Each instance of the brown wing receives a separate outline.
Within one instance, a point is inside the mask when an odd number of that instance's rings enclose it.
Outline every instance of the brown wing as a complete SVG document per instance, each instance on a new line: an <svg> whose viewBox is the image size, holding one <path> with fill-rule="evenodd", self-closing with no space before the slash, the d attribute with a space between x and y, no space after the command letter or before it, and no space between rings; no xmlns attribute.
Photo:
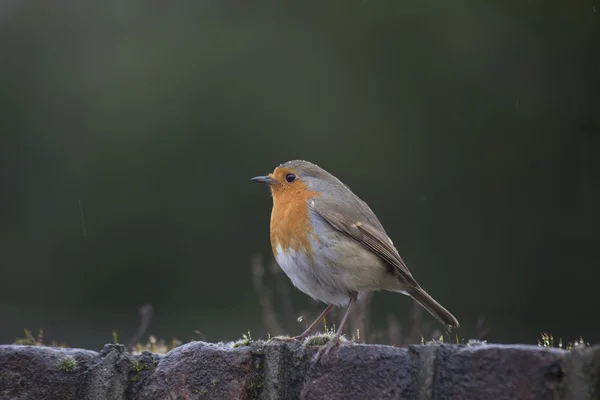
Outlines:
<svg viewBox="0 0 600 400"><path fill-rule="evenodd" d="M334 202L326 200L322 198L316 198L309 202L311 208L334 228L355 240L359 243L372 251L385 261L394 267L399 276L400 280L414 286L419 287L419 286L395 248L391 240L384 231L376 217L364 202L360 201L360 206L356 209L357 204L348 205L347 207L339 202ZM374 223L368 223L369 219L375 221Z"/></svg>

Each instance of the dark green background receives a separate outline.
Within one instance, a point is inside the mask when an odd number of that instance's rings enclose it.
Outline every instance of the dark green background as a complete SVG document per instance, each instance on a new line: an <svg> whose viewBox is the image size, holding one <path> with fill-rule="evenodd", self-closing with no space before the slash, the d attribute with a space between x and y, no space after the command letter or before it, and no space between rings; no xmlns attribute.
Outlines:
<svg viewBox="0 0 600 400"><path fill-rule="evenodd" d="M94 349L111 340L112 328L126 339L138 325L137 307L149 302L156 308L149 333L189 340L197 328L211 341L236 339L250 328L254 336L266 336L257 295L252 288L250 262L254 254L271 257L268 235L271 200L266 188L249 182L250 177L268 172L281 162L297 158L313 161L339 177L373 207L419 282L462 321L462 337L472 337L476 320L484 315L494 341L534 343L542 331L571 340L582 336L592 342L600 341L598 322L600 161L600 5L591 1L398 1L368 0L281 2L212 1L0 1L0 280L0 343L12 342L26 328L43 328L48 338ZM391 312L404 321L411 305L406 297L380 292L373 306L374 325L382 326ZM307 297L293 290L293 303L300 309L310 306ZM83 233L80 202L86 226Z"/></svg>

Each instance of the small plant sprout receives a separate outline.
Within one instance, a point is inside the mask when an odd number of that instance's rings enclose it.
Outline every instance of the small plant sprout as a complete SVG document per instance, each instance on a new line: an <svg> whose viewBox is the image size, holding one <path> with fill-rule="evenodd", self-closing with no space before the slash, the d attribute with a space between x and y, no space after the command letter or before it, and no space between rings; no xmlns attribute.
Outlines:
<svg viewBox="0 0 600 400"><path fill-rule="evenodd" d="M24 334L26 335L22 338L17 338L14 343L14 344L25 345L42 346L44 345L43 340L43 330L40 329L36 338L29 329L24 329Z"/></svg>
<svg viewBox="0 0 600 400"><path fill-rule="evenodd" d="M545 333L542 333L539 340L538 338L538 346L547 348L554 347L554 340L552 335L549 335Z"/></svg>
<svg viewBox="0 0 600 400"><path fill-rule="evenodd" d="M589 347L590 345L589 343L584 341L582 337L580 337L578 341L577 339L574 343L568 343L566 348L568 349L566 350L570 350L576 347L582 346L585 347Z"/></svg>
<svg viewBox="0 0 600 400"><path fill-rule="evenodd" d="M249 329L247 334L242 334L242 338L239 340L233 343L233 348L239 347L242 346L248 346L252 340L250 331Z"/></svg>
<svg viewBox="0 0 600 400"><path fill-rule="evenodd" d="M40 346L51 347L58 347L65 348L68 346L63 343L59 343L53 340L49 344L45 343L44 338L44 333L42 329L39 330L37 336L34 336L29 329L24 329L25 337L16 339L13 344L20 345Z"/></svg>
<svg viewBox="0 0 600 400"><path fill-rule="evenodd" d="M563 343L562 337L559 338L557 346L554 345L554 340L553 335L549 335L544 332L537 341L539 347L552 348L557 347L555 348L564 349L569 351L576 347L581 346L589 346L589 343L585 342L582 337L581 337L573 342L569 342L565 347Z"/></svg>
<svg viewBox="0 0 600 400"><path fill-rule="evenodd" d="M154 335L150 335L146 343L138 343L134 345L133 350L133 354L139 354L145 351L149 351L153 353L161 354L165 354L171 350L181 345L183 342L174 337L168 344L164 339L157 339Z"/></svg>

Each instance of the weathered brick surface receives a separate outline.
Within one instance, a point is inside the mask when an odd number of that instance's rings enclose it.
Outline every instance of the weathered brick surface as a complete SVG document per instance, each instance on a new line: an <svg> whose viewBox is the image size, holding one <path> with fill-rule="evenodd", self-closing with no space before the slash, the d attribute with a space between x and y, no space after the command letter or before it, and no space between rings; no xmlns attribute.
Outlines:
<svg viewBox="0 0 600 400"><path fill-rule="evenodd" d="M195 342L178 347L164 356L147 353L131 356L121 345L107 345L101 352L28 346L0 346L0 400L61 399L153 400L158 399L465 399L596 399L600 391L600 347L577 348L571 351L542 348L535 346L481 345L431 345L397 348L385 346L346 344L315 363L313 358L318 348L295 344L258 342L234 348L229 344L214 344ZM64 364L65 357L75 362Z"/></svg>
<svg viewBox="0 0 600 400"><path fill-rule="evenodd" d="M408 351L404 349L382 346L342 346L337 354L330 357L324 357L315 364L311 365L306 375L300 398L305 399L395 399L414 398L415 392L413 363L414 359Z"/></svg>
<svg viewBox="0 0 600 400"><path fill-rule="evenodd" d="M564 365L565 372L564 389L564 400L589 399L600 399L600 346L593 347L579 347L572 350Z"/></svg>
<svg viewBox="0 0 600 400"><path fill-rule="evenodd" d="M566 353L560 350L528 346L515 346L509 347L492 345L456 348L440 347L436 349L433 374L432 398L481 399L483 394L490 399L526 399L553 400L559 398L559 390L563 377L562 366Z"/></svg>
<svg viewBox="0 0 600 400"><path fill-rule="evenodd" d="M245 399L247 389L251 391L255 374L261 368L259 356L253 363L253 355L250 347L241 347L234 349L222 345L218 345L201 342L193 342L177 348L168 353L160 362L154 372L135 398L145 399Z"/></svg>
<svg viewBox="0 0 600 400"><path fill-rule="evenodd" d="M14 346L0 346L0 399L26 400L53 399L75 400L79 398L79 383L84 379L89 366L97 353L91 351L74 349L57 349L42 347Z"/></svg>

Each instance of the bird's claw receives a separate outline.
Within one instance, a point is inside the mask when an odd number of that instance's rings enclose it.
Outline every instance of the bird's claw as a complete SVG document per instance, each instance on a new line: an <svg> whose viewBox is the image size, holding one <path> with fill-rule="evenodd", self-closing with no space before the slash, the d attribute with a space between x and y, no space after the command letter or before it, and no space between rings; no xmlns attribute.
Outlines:
<svg viewBox="0 0 600 400"><path fill-rule="evenodd" d="M327 356L331 350L335 347L337 348L340 344L340 338L336 336L336 337L333 338L319 349L315 357L315 363L323 356Z"/></svg>
<svg viewBox="0 0 600 400"><path fill-rule="evenodd" d="M290 337L286 337L280 336L278 337L273 337L269 340L274 341L278 341L282 342L289 343L300 341L304 339L304 338L300 336Z"/></svg>

